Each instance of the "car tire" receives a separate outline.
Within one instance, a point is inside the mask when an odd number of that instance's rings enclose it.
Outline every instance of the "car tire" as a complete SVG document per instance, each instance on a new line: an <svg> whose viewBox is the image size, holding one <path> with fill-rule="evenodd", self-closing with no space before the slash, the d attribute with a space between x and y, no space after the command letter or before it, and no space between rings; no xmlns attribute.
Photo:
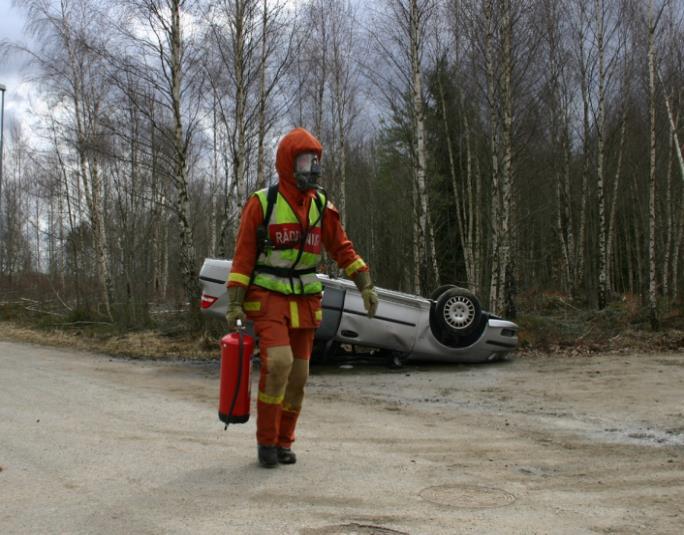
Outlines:
<svg viewBox="0 0 684 535"><path fill-rule="evenodd" d="M482 322L482 310L478 299L470 292L461 288L454 287L444 291L437 300L434 310L434 319L440 332L448 335L461 337L469 335L479 328Z"/></svg>
<svg viewBox="0 0 684 535"><path fill-rule="evenodd" d="M440 286L434 290L430 295L429 299L433 301L437 301L440 296L446 291L454 288L461 289L460 287L452 284L446 284Z"/></svg>

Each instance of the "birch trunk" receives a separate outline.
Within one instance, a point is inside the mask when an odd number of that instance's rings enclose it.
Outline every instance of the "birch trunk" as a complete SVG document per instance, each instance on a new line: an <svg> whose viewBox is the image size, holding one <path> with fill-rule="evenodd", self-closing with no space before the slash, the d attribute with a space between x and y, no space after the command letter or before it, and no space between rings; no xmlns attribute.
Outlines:
<svg viewBox="0 0 684 535"><path fill-rule="evenodd" d="M419 212L418 189L416 181L412 181L411 191L412 189L413 223L413 293L420 295L422 294L421 281L421 266L425 256L421 256L424 250L420 245L421 233L419 220L420 216Z"/></svg>
<svg viewBox="0 0 684 535"><path fill-rule="evenodd" d="M161 251L162 201L161 183L158 165L158 149L156 141L156 129L152 128L150 134L151 158L152 205L151 209L152 215L152 262L153 266L152 273L152 282L155 298L161 301L165 296L161 290ZM151 98L150 105L150 115L154 118L154 102Z"/></svg>
<svg viewBox="0 0 684 535"><path fill-rule="evenodd" d="M648 11L648 54L650 137L649 192L649 288L648 295L650 322L653 330L657 330L659 326L657 307L657 284L656 261L656 147L655 73L654 42L655 27L653 9L654 0L649 0Z"/></svg>
<svg viewBox="0 0 684 535"><path fill-rule="evenodd" d="M58 240L57 238L58 248L57 254L58 286L59 290L63 292L65 289L65 275L66 271L65 252L65 237L64 224L65 210L64 206L65 196L62 192L62 179L60 174L57 180L57 200L58 204L57 209L57 224Z"/></svg>
<svg viewBox="0 0 684 535"><path fill-rule="evenodd" d="M69 233L75 232L77 227L75 210L72 207L73 202L70 194L67 168L59 148L54 122L52 122L50 130L60 171L59 175L60 193L60 197L66 205L66 214L69 227ZM75 240L69 240L68 242L71 247L74 265L74 282L77 299L77 309L81 304L81 287L79 282L81 269L81 252L76 245ZM60 225L61 243L65 242L62 219ZM61 279L64 289L64 273L62 273ZM61 257L64 258L64 252ZM67 270L65 265L64 270ZM61 193L63 190L63 197Z"/></svg>
<svg viewBox="0 0 684 535"><path fill-rule="evenodd" d="M572 209L571 182L570 178L571 170L571 149L568 117L564 113L563 152L563 186L565 198L564 208L565 217L566 239L566 254L568 258L568 291L573 297L576 293L577 268L576 263L576 252L577 248L575 234L575 222L574 213Z"/></svg>
<svg viewBox="0 0 684 535"><path fill-rule="evenodd" d="M680 209L679 211L677 228L676 233L673 253L672 268L672 300L676 302L679 296L679 285L677 284L679 277L679 262L682 243L684 240L684 210ZM684 192L682 192L678 206L684 206Z"/></svg>
<svg viewBox="0 0 684 535"><path fill-rule="evenodd" d="M684 157L682 153L682 146L679 141L677 130L677 122L674 118L670 101L664 90L664 99L672 136L679 166L680 176L684 182ZM661 84L662 86L662 79Z"/></svg>
<svg viewBox="0 0 684 535"><path fill-rule="evenodd" d="M82 61L71 37L71 30L65 6L61 5L64 25L64 36L72 79L73 89L72 100L76 125L77 149L81 179L86 195L86 199L91 227L91 234L94 246L99 298L105 315L109 320L113 321L111 306L111 278L109 270L107 245L104 224L103 204L99 173L95 162L89 162L86 150L88 136L86 130L86 119L87 115L82 75ZM97 118L97 109L93 116Z"/></svg>
<svg viewBox="0 0 684 535"><path fill-rule="evenodd" d="M210 200L211 210L209 222L209 253L211 257L216 257L217 241L217 226L219 214L220 197L218 183L218 132L217 109L217 98L215 90L213 96L212 121L212 178L210 188Z"/></svg>
<svg viewBox="0 0 684 535"><path fill-rule="evenodd" d="M483 198L483 180L479 158L476 156L471 159L474 161L474 167L473 192L471 198L471 218L473 222L473 242L474 258L476 278L476 287L481 291L485 290L484 262L487 257L487 253L485 249L486 240L483 219L486 215L485 211L478 208L482 205L481 201ZM466 147L470 147L469 139ZM471 131L466 128L466 132ZM468 149L472 154L472 149Z"/></svg>
<svg viewBox="0 0 684 535"><path fill-rule="evenodd" d="M112 281L109 266L109 253L107 243L107 236L105 224L104 205L104 194L102 184L102 179L97 162L93 157L92 164L89 169L91 174L92 188L92 200L93 204L91 216L91 223L93 227L94 243L96 257L98 277L102 282L102 290L101 297L105 315L113 322L111 306L113 291Z"/></svg>
<svg viewBox="0 0 684 535"><path fill-rule="evenodd" d="M470 123L464 104L463 93L461 99L466 156L465 191L463 202L463 210L467 215L467 219L465 219L466 231L465 237L467 254L467 262L466 269L471 288L479 294L481 287L481 268L479 260L480 254L480 211L478 202L479 196L479 165L477 172L474 172Z"/></svg>
<svg viewBox="0 0 684 535"><path fill-rule="evenodd" d="M235 73L236 86L235 107L235 120L236 138L233 153L233 164L235 183L237 190L237 206L241 209L247 199L248 193L246 179L246 133L247 127L246 123L247 97L248 92L247 83L247 60L245 52L247 34L248 0L236 0L235 5L235 11L233 27L234 37L234 55L233 62Z"/></svg>
<svg viewBox="0 0 684 535"><path fill-rule="evenodd" d="M327 22L323 9L318 9L318 13L313 15L313 20L317 20L318 30L320 33L320 40L317 44L318 49L315 56L318 63L315 70L318 78L315 85L315 94L314 99L315 103L314 118L314 135L321 140L322 135L325 92L325 88L327 79L328 42L327 31Z"/></svg>
<svg viewBox="0 0 684 535"><path fill-rule="evenodd" d="M179 226L179 260L185 295L190 307L190 313L194 318L197 313L197 302L199 298L199 285L196 274L196 260L193 233L189 218L190 208L188 189L187 166L187 155L188 147L184 138L181 92L182 78L182 56L183 48L180 18L180 0L172 0L171 5L170 52L171 90L174 132L174 180L176 191L175 205Z"/></svg>
<svg viewBox="0 0 684 535"><path fill-rule="evenodd" d="M339 133L339 185L338 207L341 221L343 226L346 226L347 219L346 216L346 194L347 172L347 138L344 126L341 122L340 124Z"/></svg>
<svg viewBox="0 0 684 535"><path fill-rule="evenodd" d="M439 103L442 119L442 123L447 150L449 165L449 169L456 210L456 216L458 227L458 236L463 251L466 270L466 276L468 283L472 284L473 280L472 267L472 252L470 248L470 244L465 235L470 231L467 225L463 206L464 202L462 191L458 184L457 175L456 164L449 125L446 103L442 79L445 73L438 71L437 76Z"/></svg>
<svg viewBox="0 0 684 535"><path fill-rule="evenodd" d="M581 194L579 220L579 227L576 245L576 251L574 252L576 269L575 274L576 278L574 286L578 291L584 284L587 214L588 182L590 164L589 143L591 134L589 117L590 113L589 78L588 57L585 57L585 40L586 36L583 28L578 35L580 54L580 80L583 109L583 130L582 141L583 163L581 187ZM580 25L585 25L586 14L582 3Z"/></svg>
<svg viewBox="0 0 684 535"><path fill-rule="evenodd" d="M643 250L645 241L642 237L644 228L648 226L648 221L641 219L642 214L640 213L635 217L627 218L626 223L631 229L634 240L633 244L634 262L634 281L633 286L635 295L637 293L643 297L644 283L644 275L647 271L647 266L644 266L644 260L647 256L647 252ZM636 173L632 173L632 200L633 206L640 206L643 202L643 197L640 191L639 184L639 178Z"/></svg>
<svg viewBox="0 0 684 535"><path fill-rule="evenodd" d="M595 8L597 15L597 39L599 70L598 104L597 131L598 156L597 165L597 196L599 225L598 232L599 257L598 276L598 310L605 308L607 301L607 265L606 226L604 184L605 110L605 86L606 80L604 38L604 7L603 0L595 0Z"/></svg>
<svg viewBox="0 0 684 535"><path fill-rule="evenodd" d="M160 294L162 299L166 299L168 295L168 280L169 260L168 247L169 237L168 239L170 220L168 210L162 207L162 219L160 253ZM166 200L165 195L162 199L165 204Z"/></svg>
<svg viewBox="0 0 684 535"><path fill-rule="evenodd" d="M665 184L665 204L664 209L665 231L665 239L663 255L663 265L661 273L661 281L662 295L669 299L670 296L669 281L671 261L671 253L674 236L674 222L671 202L673 194L672 174L673 160L673 136L669 136L669 140Z"/></svg>
<svg viewBox="0 0 684 535"><path fill-rule="evenodd" d="M625 230L624 234L625 238L625 255L627 267L627 281L629 293L634 294L636 293L635 288L635 278L634 274L635 272L633 256L633 250L631 241L632 235L632 222L627 220L626 216L623 211L620 215Z"/></svg>
<svg viewBox="0 0 684 535"><path fill-rule="evenodd" d="M256 190L266 188L265 155L266 115L266 103L267 99L266 90L267 43L268 31L268 0L263 0L262 7L262 30L260 48L259 78L258 87L259 94L258 109L257 156L257 177Z"/></svg>
<svg viewBox="0 0 684 535"><path fill-rule="evenodd" d="M425 144L425 121L422 88L422 74L420 61L422 45L421 22L426 13L419 11L418 0L411 0L410 27L410 52L412 75L412 102L415 130L415 147L414 170L417 186L417 192L419 204L419 231L418 254L422 264L429 262L431 279L434 284L439 287L440 281L433 230L430 222L426 175L427 150ZM426 244L429 257L426 256Z"/></svg>
<svg viewBox="0 0 684 535"><path fill-rule="evenodd" d="M515 203L513 197L513 144L512 140L513 126L513 90L512 86L513 66L512 34L513 30L513 22L511 10L511 0L504 0L503 26L504 36L503 64L504 74L503 82L504 98L504 110L503 133L504 154L502 184L502 219L501 224L502 236L501 259L503 271L503 292L499 310L505 309L506 315L511 318L515 318L515 278L514 261L512 248L515 240L513 236L512 223L514 215Z"/></svg>
<svg viewBox="0 0 684 535"><path fill-rule="evenodd" d="M571 244L573 232L570 218L568 217L571 212L568 205L570 201L569 194L569 183L569 162L570 158L567 139L567 110L563 109L560 85L563 63L559 49L560 37L560 22L559 5L554 2L550 2L545 5L548 28L547 32L549 55L550 72L549 76L551 88L552 137L554 150L559 150L562 163L560 171L557 167L555 172L556 186L556 231L560 246L560 272L561 288L572 295L572 283L571 252L574 248Z"/></svg>
<svg viewBox="0 0 684 535"><path fill-rule="evenodd" d="M497 137L498 123L495 88L494 57L494 23L493 4L492 0L488 0L485 6L486 31L485 44L485 57L487 77L490 136L489 140L492 164L491 221L491 265L489 303L489 308L496 313L500 311L502 283L500 253L500 193L498 159L498 142Z"/></svg>
<svg viewBox="0 0 684 535"><path fill-rule="evenodd" d="M333 111L337 141L337 147L336 154L338 174L337 180L339 193L336 198L341 221L344 227L346 223L346 200L348 133L352 126L353 112L353 100L355 88L352 80L350 50L354 42L353 24L355 23L353 12L349 11L349 6L342 4L336 12L330 14L330 40L332 49L331 74L332 81Z"/></svg>
<svg viewBox="0 0 684 535"><path fill-rule="evenodd" d="M623 106L620 131L620 137L618 153L618 157L612 191L612 197L610 203L610 207L607 232L607 242L606 246L607 252L607 261L606 272L608 277L607 286L610 290L612 283L611 271L615 263L614 239L616 231L615 227L617 204L621 181L620 178L622 170L622 166L626 133L627 117L626 106Z"/></svg>

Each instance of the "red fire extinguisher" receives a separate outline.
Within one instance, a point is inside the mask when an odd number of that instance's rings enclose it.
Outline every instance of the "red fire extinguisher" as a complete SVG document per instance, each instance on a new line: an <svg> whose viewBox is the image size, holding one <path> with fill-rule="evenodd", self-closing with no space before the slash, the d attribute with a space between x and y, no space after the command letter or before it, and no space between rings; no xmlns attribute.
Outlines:
<svg viewBox="0 0 684 535"><path fill-rule="evenodd" d="M240 321L238 327L238 332L225 335L221 341L220 389L219 396L219 419L226 424L226 429L229 423L244 423L249 420L250 410L250 363L254 345L254 339L246 333Z"/></svg>

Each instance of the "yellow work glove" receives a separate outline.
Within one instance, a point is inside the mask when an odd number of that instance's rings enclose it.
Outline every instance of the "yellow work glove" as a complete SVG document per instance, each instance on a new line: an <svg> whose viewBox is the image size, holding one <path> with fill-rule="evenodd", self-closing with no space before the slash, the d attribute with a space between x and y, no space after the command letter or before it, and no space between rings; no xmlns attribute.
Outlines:
<svg viewBox="0 0 684 535"><path fill-rule="evenodd" d="M240 286L230 286L227 290L229 301L228 308L226 314L226 318L228 325L229 331L237 331L237 322L239 319L244 327L246 316L242 306L247 288Z"/></svg>
<svg viewBox="0 0 684 535"><path fill-rule="evenodd" d="M369 271L363 271L356 274L353 280L359 290L360 290L364 305L364 307L368 314L368 318L374 318L378 305L378 296L373 286Z"/></svg>

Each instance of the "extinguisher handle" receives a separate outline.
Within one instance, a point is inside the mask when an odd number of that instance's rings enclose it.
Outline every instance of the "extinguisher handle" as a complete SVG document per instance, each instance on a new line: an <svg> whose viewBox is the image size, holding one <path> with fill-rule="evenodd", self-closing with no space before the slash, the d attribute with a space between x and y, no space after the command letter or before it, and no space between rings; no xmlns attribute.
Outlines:
<svg viewBox="0 0 684 535"><path fill-rule="evenodd" d="M236 322L236 326L238 330L243 330L244 328L244 327L243 323L241 319L237 319Z"/></svg>

